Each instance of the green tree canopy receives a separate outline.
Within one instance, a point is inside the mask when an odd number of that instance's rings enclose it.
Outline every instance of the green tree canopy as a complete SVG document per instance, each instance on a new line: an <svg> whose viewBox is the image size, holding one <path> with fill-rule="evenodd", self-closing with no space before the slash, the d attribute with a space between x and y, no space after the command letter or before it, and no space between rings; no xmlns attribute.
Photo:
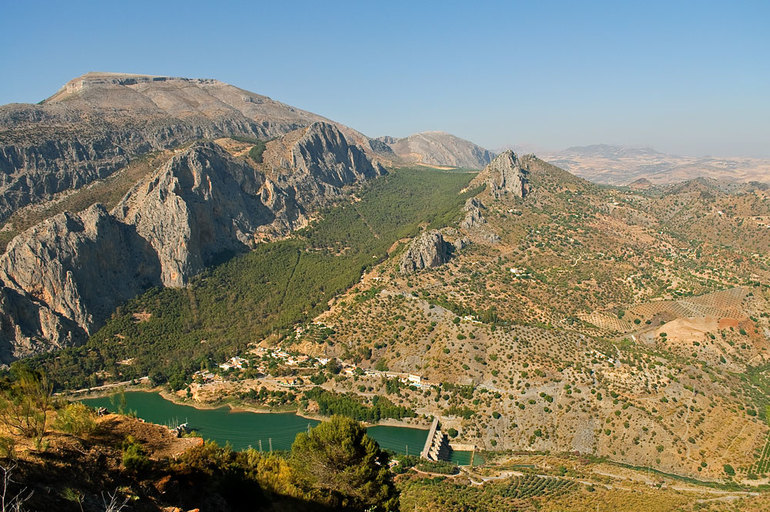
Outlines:
<svg viewBox="0 0 770 512"><path fill-rule="evenodd" d="M388 455L382 451L377 443L366 435L366 430L361 424L351 419L334 415L330 420L322 423L307 433L298 433L291 450L291 464L297 483L316 500L341 510L376 510L387 511L398 510L398 495L393 484L388 467Z"/></svg>

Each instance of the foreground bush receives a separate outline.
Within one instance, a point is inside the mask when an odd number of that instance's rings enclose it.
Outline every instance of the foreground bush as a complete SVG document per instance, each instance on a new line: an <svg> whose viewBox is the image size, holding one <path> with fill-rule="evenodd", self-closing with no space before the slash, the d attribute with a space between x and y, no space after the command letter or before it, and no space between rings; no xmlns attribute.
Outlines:
<svg viewBox="0 0 770 512"><path fill-rule="evenodd" d="M68 404L57 412L56 420L54 420L53 427L60 431L80 436L92 433L96 427L95 415L90 408L78 402Z"/></svg>

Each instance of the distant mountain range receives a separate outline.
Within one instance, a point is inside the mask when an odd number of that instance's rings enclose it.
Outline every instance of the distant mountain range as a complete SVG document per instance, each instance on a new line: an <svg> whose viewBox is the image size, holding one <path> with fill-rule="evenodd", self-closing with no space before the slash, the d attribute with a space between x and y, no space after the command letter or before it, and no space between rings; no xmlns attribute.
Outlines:
<svg viewBox="0 0 770 512"><path fill-rule="evenodd" d="M559 152L543 152L539 156L550 163L596 183L616 185L626 185L640 179L646 179L655 184L667 184L700 177L741 182L757 181L770 183L770 159L763 159L736 157L699 157L681 156L662 153L648 147L634 147L599 144L586 146L571 147Z"/></svg>

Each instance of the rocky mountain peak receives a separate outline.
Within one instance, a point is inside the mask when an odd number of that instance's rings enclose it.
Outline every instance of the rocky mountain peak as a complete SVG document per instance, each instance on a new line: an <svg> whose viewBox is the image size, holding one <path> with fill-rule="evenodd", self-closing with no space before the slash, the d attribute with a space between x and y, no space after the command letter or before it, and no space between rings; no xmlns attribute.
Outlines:
<svg viewBox="0 0 770 512"><path fill-rule="evenodd" d="M529 192L529 171L524 167L516 154L511 150L507 150L499 155L473 180L472 185L477 186L486 183L490 192L495 199L500 198L508 194L520 198L524 198Z"/></svg>
<svg viewBox="0 0 770 512"><path fill-rule="evenodd" d="M301 173L306 173L314 176L323 182L333 186L338 187L357 179L374 177L385 173L385 169L377 162L371 161L360 147L354 144L350 144L341 130L333 124L324 122L317 122L304 129L302 135L293 147L291 153L291 167Z"/></svg>
<svg viewBox="0 0 770 512"><path fill-rule="evenodd" d="M157 150L177 148L198 140L233 136L264 140L276 138L319 121L331 122L322 117L216 80L161 77L105 73L90 73L70 81L61 90L39 105L19 104L0 106L0 176L0 220L7 218L16 210L28 204L50 199L57 193L82 187L95 180L107 177L141 155ZM339 126L353 139L364 147L370 146L366 137L354 130Z"/></svg>
<svg viewBox="0 0 770 512"><path fill-rule="evenodd" d="M74 94L78 94L93 88L101 87L134 86L145 84L177 83L182 86L186 84L191 86L204 85L227 85L222 82L212 79L196 79L176 77L104 72L90 72L68 81L56 94L45 100L45 103L52 103L64 101Z"/></svg>

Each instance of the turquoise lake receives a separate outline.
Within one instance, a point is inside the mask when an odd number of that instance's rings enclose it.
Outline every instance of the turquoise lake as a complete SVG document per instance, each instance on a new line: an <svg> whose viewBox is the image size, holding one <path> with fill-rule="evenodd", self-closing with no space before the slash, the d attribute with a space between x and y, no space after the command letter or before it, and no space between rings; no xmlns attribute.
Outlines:
<svg viewBox="0 0 770 512"><path fill-rule="evenodd" d="M297 433L308 430L320 422L301 417L293 413L270 413L236 412L227 407L212 409L197 409L191 406L176 404L165 399L155 392L125 392L126 408L146 421L163 425L174 425L187 422L190 427L206 439L213 440L222 445L229 442L235 450L241 450L251 447L268 451L272 446L272 450L289 450ZM428 433L427 429L386 426L374 426L367 429L368 433L383 448L402 454L418 455L423 447ZM81 400L90 407L104 407L114 412L117 408L111 396ZM458 464L468 464L470 460L470 452L455 451L452 455L452 461Z"/></svg>

